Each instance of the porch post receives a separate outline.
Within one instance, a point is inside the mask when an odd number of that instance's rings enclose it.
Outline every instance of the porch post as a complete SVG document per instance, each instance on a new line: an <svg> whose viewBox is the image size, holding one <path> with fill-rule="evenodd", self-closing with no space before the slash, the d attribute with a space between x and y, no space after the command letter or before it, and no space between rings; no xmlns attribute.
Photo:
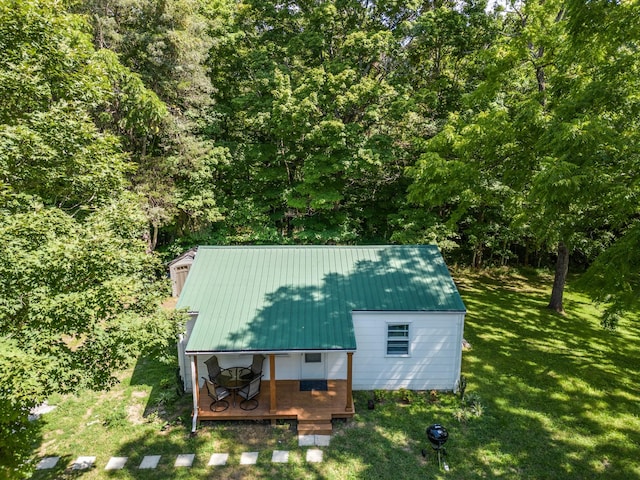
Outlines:
<svg viewBox="0 0 640 480"><path fill-rule="evenodd" d="M276 395L276 379L275 358L275 354L270 354L269 357L270 379L270 414L275 414L277 410Z"/></svg>
<svg viewBox="0 0 640 480"><path fill-rule="evenodd" d="M353 412L352 384L352 366L353 352L347 352L347 394L346 405L345 412Z"/></svg>
<svg viewBox="0 0 640 480"><path fill-rule="evenodd" d="M198 376L197 359L197 355L193 355L191 358L191 367L192 385L193 407L192 428L192 432L196 431L198 421L199 401L199 383Z"/></svg>

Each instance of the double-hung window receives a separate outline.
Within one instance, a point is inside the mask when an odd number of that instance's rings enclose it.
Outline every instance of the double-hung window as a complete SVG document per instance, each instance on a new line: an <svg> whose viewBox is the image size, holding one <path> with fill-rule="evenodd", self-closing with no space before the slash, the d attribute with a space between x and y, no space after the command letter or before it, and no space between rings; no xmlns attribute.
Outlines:
<svg viewBox="0 0 640 480"><path fill-rule="evenodd" d="M409 324L406 323L402 324L394 324L387 324L387 355L409 355Z"/></svg>

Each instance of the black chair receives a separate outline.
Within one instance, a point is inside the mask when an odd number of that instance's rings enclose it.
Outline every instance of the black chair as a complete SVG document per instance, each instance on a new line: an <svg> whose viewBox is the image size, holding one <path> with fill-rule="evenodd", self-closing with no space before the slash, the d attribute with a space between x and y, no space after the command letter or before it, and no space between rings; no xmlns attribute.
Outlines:
<svg viewBox="0 0 640 480"><path fill-rule="evenodd" d="M262 365L264 362L264 358L268 358L263 355L258 354L253 356L253 362L249 368L252 371L243 374L241 378L245 380L253 379L262 375Z"/></svg>
<svg viewBox="0 0 640 480"><path fill-rule="evenodd" d="M264 355L260 354L257 354L253 355L253 361L251 367L250 367L254 378L256 377L260 377L262 374L262 369L263 363L266 357Z"/></svg>
<svg viewBox="0 0 640 480"><path fill-rule="evenodd" d="M206 377L202 377L205 383L209 397L213 400L210 406L210 410L216 412L221 412L229 408L229 404L227 400L223 400L231 394L226 388L216 385L208 379ZM218 409L218 405L222 406L224 408Z"/></svg>
<svg viewBox="0 0 640 480"><path fill-rule="evenodd" d="M204 362L207 368L208 372L209 379L213 382L217 376L221 373L222 369L219 365L218 360L216 356L213 356Z"/></svg>
<svg viewBox="0 0 640 480"><path fill-rule="evenodd" d="M240 408L244 410L252 410L258 407L259 403L256 397L259 395L260 391L261 380L262 376L261 375L256 377L247 385L238 390L237 394L244 399L240 403Z"/></svg>

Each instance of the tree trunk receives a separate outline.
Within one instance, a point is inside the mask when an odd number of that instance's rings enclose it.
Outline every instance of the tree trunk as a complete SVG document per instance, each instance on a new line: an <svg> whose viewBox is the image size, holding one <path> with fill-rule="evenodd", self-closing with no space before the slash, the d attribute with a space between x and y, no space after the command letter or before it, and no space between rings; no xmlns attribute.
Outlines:
<svg viewBox="0 0 640 480"><path fill-rule="evenodd" d="M563 302L563 295L566 278L568 272L569 258L569 251L564 242L558 243L557 258L554 281L550 301L548 308L556 311L560 313L564 313Z"/></svg>

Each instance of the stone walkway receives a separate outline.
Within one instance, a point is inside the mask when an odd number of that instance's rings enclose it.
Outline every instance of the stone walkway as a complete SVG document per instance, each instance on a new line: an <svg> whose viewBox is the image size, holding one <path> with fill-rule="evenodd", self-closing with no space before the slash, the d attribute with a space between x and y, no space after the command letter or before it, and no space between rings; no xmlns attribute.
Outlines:
<svg viewBox="0 0 640 480"><path fill-rule="evenodd" d="M96 456L80 456L69 466L73 470L82 470L92 468L96 465ZM188 468L192 466L196 457L196 454L180 454L175 458L174 467L179 468ZM148 455L143 458L137 469L156 469L162 457L161 455ZM226 465L229 460L229 453L213 453L209 459L207 465L213 467ZM104 468L106 470L116 470L124 468L128 462L128 457L111 457ZM61 458L53 456L42 458L36 467L37 470L43 470L55 468ZM261 452L244 452L240 455L239 462L240 465L255 465ZM311 448L306 451L306 461L310 463L317 463L323 461L323 451L315 448ZM271 462L276 463L288 463L289 459L289 451L274 450L271 456Z"/></svg>

